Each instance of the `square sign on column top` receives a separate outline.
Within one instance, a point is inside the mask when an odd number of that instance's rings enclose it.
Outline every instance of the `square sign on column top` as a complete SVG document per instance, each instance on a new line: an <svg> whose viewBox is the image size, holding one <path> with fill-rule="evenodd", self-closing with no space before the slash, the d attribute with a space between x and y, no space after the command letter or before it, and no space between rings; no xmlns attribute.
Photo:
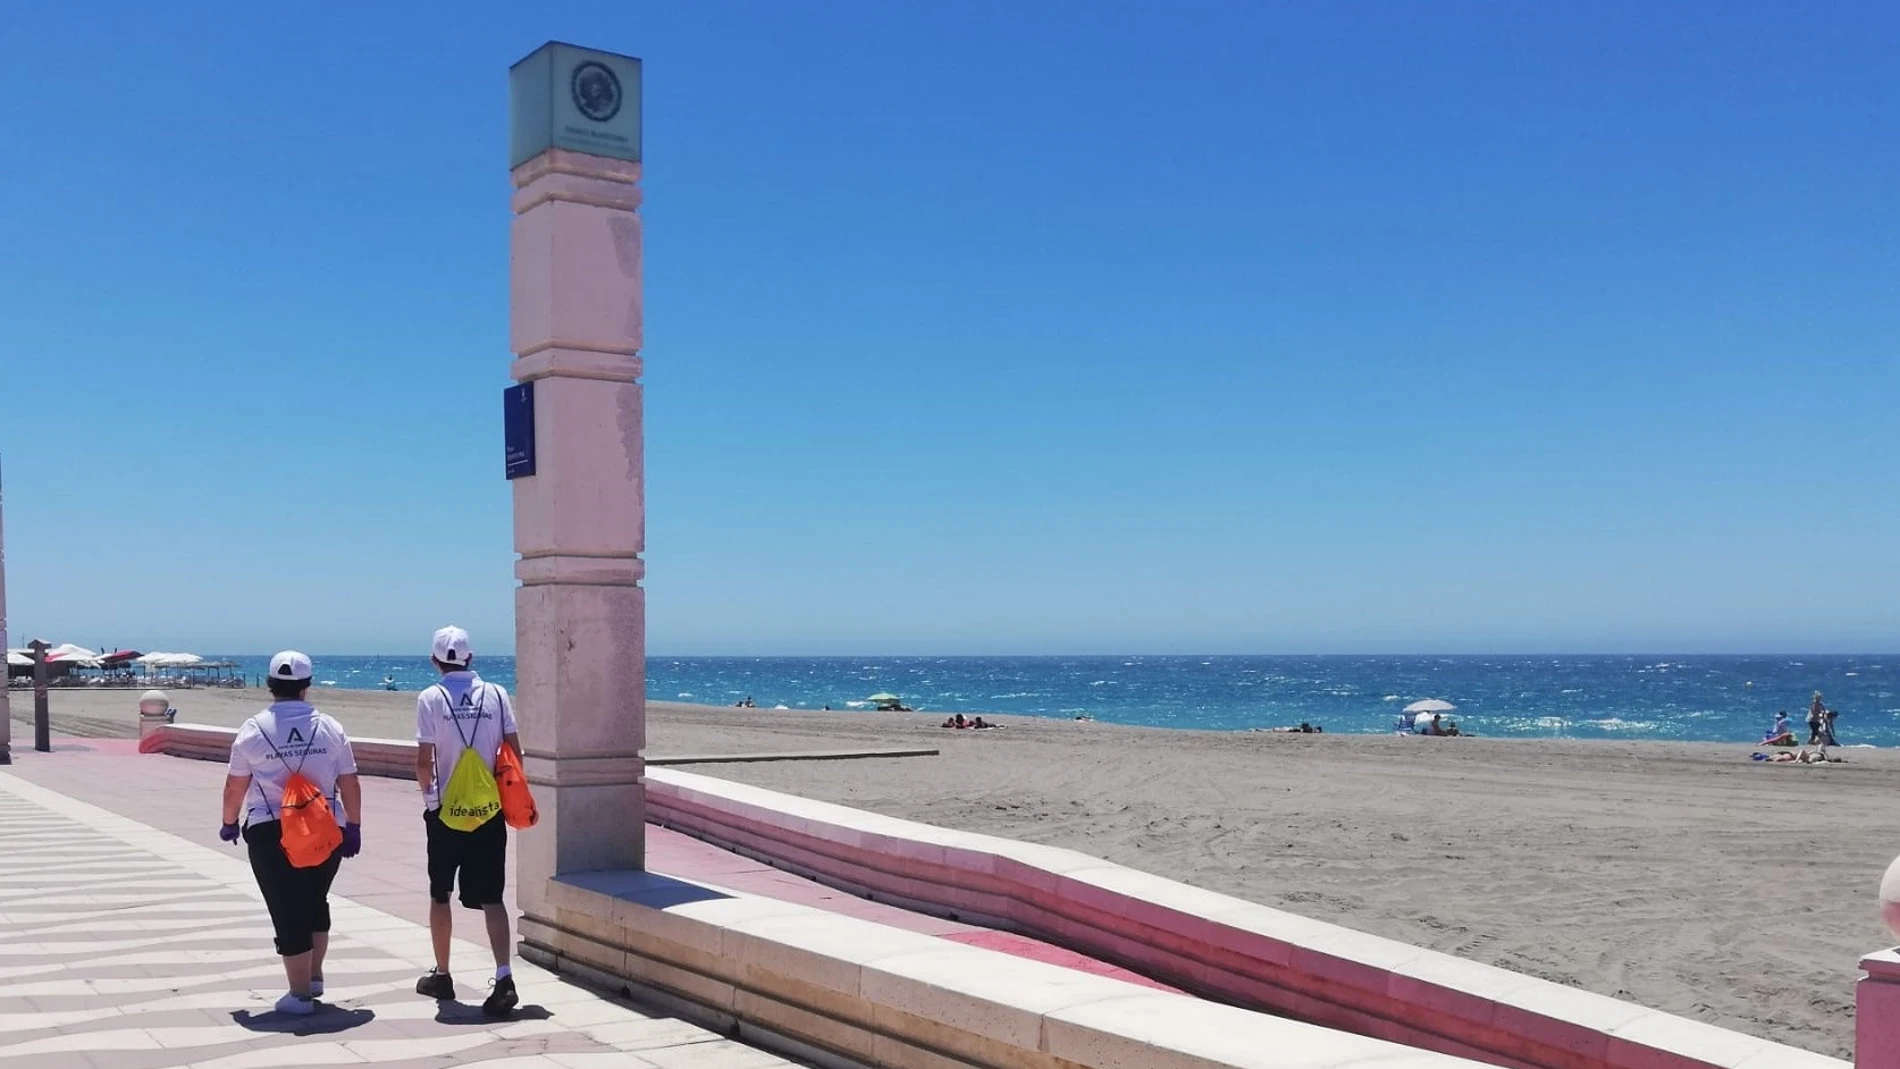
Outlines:
<svg viewBox="0 0 1900 1069"><path fill-rule="evenodd" d="M641 63L640 59L550 41L510 69L510 169L517 167L552 148L636 162L641 160Z"/></svg>

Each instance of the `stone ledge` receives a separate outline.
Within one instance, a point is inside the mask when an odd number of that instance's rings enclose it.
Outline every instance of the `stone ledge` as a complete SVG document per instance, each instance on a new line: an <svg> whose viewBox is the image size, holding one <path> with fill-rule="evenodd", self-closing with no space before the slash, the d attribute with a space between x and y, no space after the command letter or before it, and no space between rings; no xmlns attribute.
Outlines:
<svg viewBox="0 0 1900 1069"><path fill-rule="evenodd" d="M209 725L175 723L160 726L140 739L140 752L159 753L201 760L227 762L237 729ZM414 741L353 737L351 741L360 774L414 780L417 746Z"/></svg>
<svg viewBox="0 0 1900 1069"><path fill-rule="evenodd" d="M1469 1063L1449 1057L977 948L807 907L649 873L618 872L575 875L550 881L548 904L555 916L523 918L524 957L609 987L626 983L756 1039L828 1064L959 1069L1072 1069L1076 1066L1154 1069L1323 1069L1362 1065L1379 1069L1462 1069Z"/></svg>
<svg viewBox="0 0 1900 1069"><path fill-rule="evenodd" d="M1180 884L1071 851L900 820L680 771L648 769L648 819L845 890L916 910L1013 930L1119 964L1213 999L1253 1007L1418 1048L1504 1065L1556 1069L1737 1069L1845 1069L1845 1062L1616 1000Z"/></svg>

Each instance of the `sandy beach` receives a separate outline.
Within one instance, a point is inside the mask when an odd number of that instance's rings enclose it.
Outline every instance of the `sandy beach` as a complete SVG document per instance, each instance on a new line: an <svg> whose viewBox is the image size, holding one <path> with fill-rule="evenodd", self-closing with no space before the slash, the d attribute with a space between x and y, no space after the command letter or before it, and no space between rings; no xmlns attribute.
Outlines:
<svg viewBox="0 0 1900 1069"><path fill-rule="evenodd" d="M917 820L1069 847L1214 890L1836 1056L1851 1057L1853 989L1858 955L1892 942L1875 915L1878 877L1900 848L1892 817L1900 751L1847 750L1848 765L1817 767L1751 763L1748 746L1183 732L1007 717L1003 732L943 731L940 715L795 712L650 704L648 755L836 748L847 745L940 745L940 758L695 766L696 771ZM358 736L409 737L414 694L326 690L316 700ZM55 720L80 733L131 732L137 692L54 692ZM174 693L183 720L234 725L260 705L257 691ZM30 749L30 696L14 692L15 749Z"/></svg>

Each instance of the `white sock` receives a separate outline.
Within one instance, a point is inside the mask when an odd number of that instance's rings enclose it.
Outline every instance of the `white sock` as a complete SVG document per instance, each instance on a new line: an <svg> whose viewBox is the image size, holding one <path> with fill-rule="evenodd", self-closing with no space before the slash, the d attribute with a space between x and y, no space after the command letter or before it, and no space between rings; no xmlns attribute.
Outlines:
<svg viewBox="0 0 1900 1069"><path fill-rule="evenodd" d="M511 967L507 965L503 965L496 968L495 977L497 981L511 977Z"/></svg>

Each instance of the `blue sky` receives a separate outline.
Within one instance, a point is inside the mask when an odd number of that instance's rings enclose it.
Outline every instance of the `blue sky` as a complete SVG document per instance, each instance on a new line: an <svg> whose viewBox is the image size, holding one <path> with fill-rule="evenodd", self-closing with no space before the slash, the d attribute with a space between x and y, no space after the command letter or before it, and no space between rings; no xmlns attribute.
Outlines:
<svg viewBox="0 0 1900 1069"><path fill-rule="evenodd" d="M512 637L510 497L501 475L499 392L507 382L506 67L550 37L645 57L650 648L661 653L1893 650L1900 647L1900 427L1900 109L1892 74L1900 7L1790 4L694 3L592 5L30 5L11 13L0 80L9 164L0 170L0 434L14 638L227 651L402 652L453 618L494 651Z"/></svg>

